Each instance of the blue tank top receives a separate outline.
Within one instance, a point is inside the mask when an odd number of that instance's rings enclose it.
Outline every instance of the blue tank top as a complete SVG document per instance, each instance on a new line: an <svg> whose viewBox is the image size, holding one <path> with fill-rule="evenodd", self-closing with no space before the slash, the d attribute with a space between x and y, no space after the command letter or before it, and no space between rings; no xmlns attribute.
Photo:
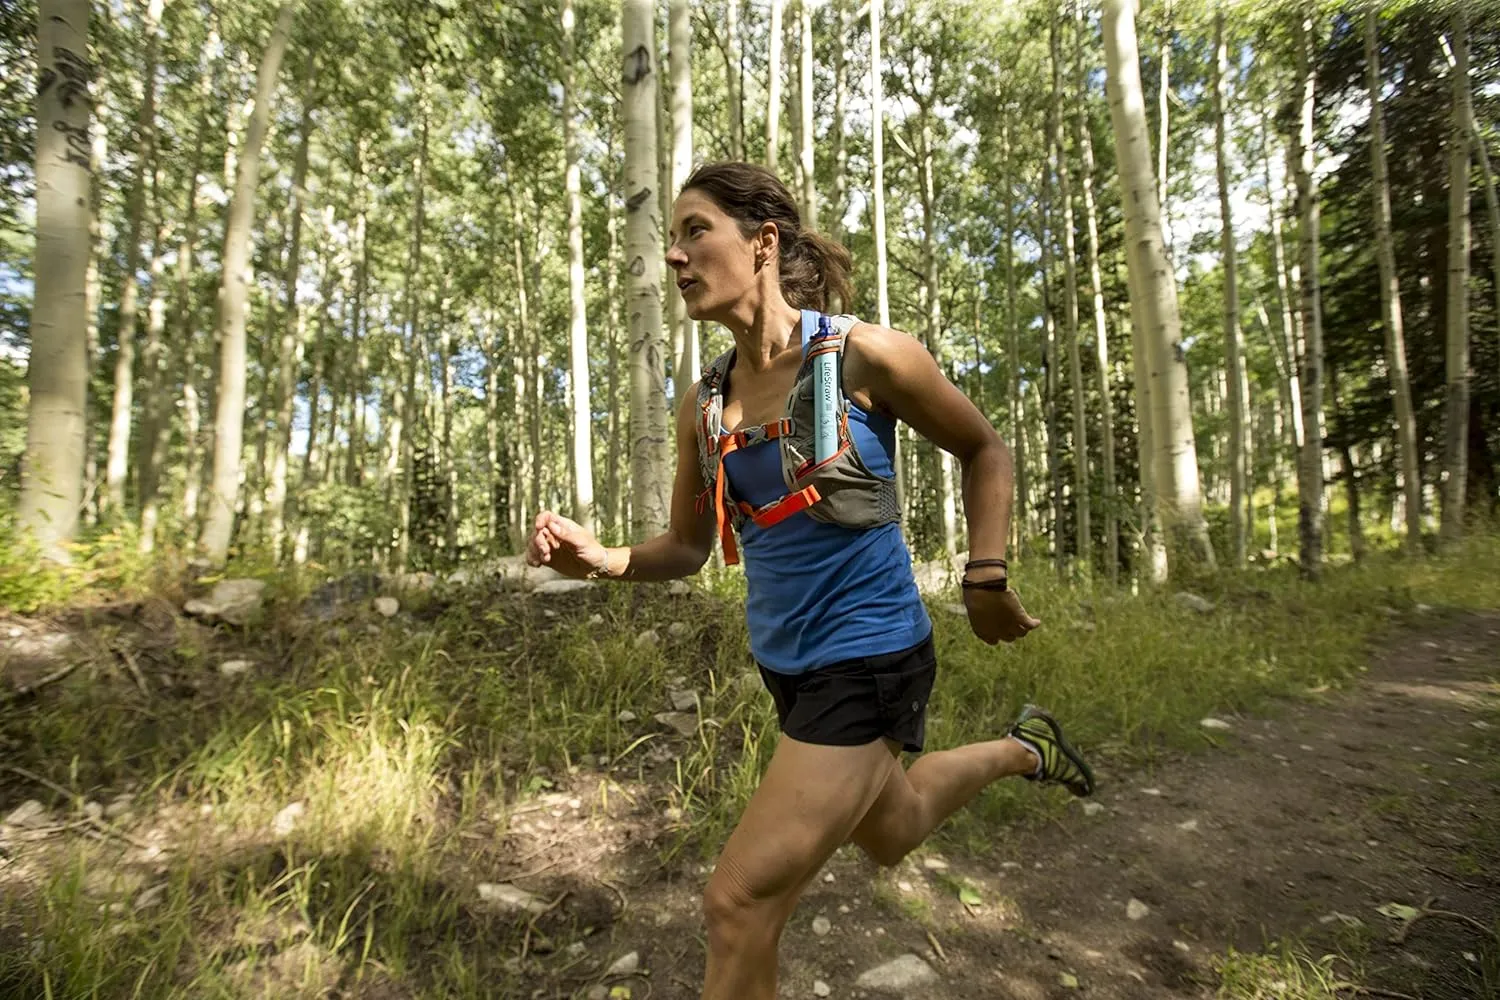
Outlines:
<svg viewBox="0 0 1500 1000"><path fill-rule="evenodd" d="M919 644L933 628L914 581L910 558L899 523L861 530L819 521L801 512L774 526L762 529L747 519L740 534L748 592L746 610L751 651L759 664L777 673L796 674L854 658L896 652ZM726 486L733 497L757 507L781 499L786 493L777 441L765 441L725 457ZM885 415L867 412L851 402L849 428L862 460L873 473L889 478L894 475L895 421Z"/></svg>

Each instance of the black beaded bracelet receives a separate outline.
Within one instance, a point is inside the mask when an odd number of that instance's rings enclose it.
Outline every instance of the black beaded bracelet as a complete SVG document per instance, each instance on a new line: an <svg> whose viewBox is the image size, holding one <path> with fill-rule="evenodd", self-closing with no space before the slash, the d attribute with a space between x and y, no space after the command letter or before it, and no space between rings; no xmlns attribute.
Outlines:
<svg viewBox="0 0 1500 1000"><path fill-rule="evenodd" d="M966 562L964 572L967 573L970 569L979 568L987 568L998 567L1008 569L1008 562L1003 558L988 558L984 559L971 560Z"/></svg>

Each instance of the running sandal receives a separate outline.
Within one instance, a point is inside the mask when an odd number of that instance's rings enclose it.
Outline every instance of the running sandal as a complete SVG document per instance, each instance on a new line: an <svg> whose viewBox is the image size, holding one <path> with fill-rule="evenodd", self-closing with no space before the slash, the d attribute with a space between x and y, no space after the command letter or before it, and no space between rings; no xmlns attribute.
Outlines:
<svg viewBox="0 0 1500 1000"><path fill-rule="evenodd" d="M1007 731L1007 735L1015 739L1036 755L1040 763L1035 773L1026 775L1027 780L1039 781L1043 784L1062 784L1075 796L1086 797L1093 793L1095 786L1094 775L1082 757L1067 741L1059 725L1048 713L1033 705L1027 705Z"/></svg>

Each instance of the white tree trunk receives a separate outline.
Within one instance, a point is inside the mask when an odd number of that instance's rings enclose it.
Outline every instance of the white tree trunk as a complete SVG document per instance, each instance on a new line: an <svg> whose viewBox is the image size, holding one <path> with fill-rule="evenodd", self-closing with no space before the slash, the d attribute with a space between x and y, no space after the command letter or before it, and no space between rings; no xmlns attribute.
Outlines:
<svg viewBox="0 0 1500 1000"><path fill-rule="evenodd" d="M1314 68L1311 61L1313 22L1310 10L1294 17L1294 41L1297 64L1297 97L1301 115L1293 150L1299 219L1300 287L1303 339L1299 368L1304 439L1300 455L1299 500L1299 557L1303 573L1317 575L1323 560L1323 364L1319 238L1320 206L1314 171Z"/></svg>
<svg viewBox="0 0 1500 1000"><path fill-rule="evenodd" d="M730 122L730 158L737 161L744 160L744 142L743 75L740 17L741 0L727 0L725 25L726 39L726 91Z"/></svg>
<svg viewBox="0 0 1500 1000"><path fill-rule="evenodd" d="M785 0L770 0L770 13L768 35L769 43L767 77L766 145L765 154L767 168L774 172L778 169L778 150L780 139L780 118L782 95L783 10Z"/></svg>
<svg viewBox="0 0 1500 1000"><path fill-rule="evenodd" d="M1227 101L1227 50L1224 38L1224 14L1220 10L1215 16L1214 106L1216 171L1221 213L1221 254L1224 273L1224 325L1229 446L1230 512L1232 557L1235 568L1244 568L1247 560L1247 532L1251 525L1244 511L1247 500L1245 449L1245 400L1242 394L1242 358L1237 258L1230 197L1225 112Z"/></svg>
<svg viewBox="0 0 1500 1000"><path fill-rule="evenodd" d="M681 190L692 171L694 152L693 104L691 47L692 29L688 0L671 0L669 24L669 62L671 123L670 178L666 195L669 203ZM678 345L673 382L677 402L696 379L701 369L698 334L695 322L689 316L675 281L668 280L666 292L674 343Z"/></svg>
<svg viewBox="0 0 1500 1000"><path fill-rule="evenodd" d="M1049 35L1052 69L1053 100L1059 109L1053 120L1053 142L1056 149L1062 210L1065 294L1064 311L1073 422L1072 446L1074 479L1075 529L1075 551L1077 560L1085 575L1092 571L1091 543L1092 539L1087 427L1079 334L1078 285L1076 259L1075 222L1070 165L1061 123L1061 106L1064 99L1060 50L1058 40L1060 12L1051 19Z"/></svg>
<svg viewBox="0 0 1500 1000"><path fill-rule="evenodd" d="M239 159L237 180L228 212L218 323L220 335L220 373L216 406L213 481L208 510L199 542L203 554L216 566L227 560L239 490L246 375L246 346L245 333L249 286L249 246L261 151L269 124L270 106L279 69L290 35L297 0L285 0L259 66L255 104Z"/></svg>
<svg viewBox="0 0 1500 1000"><path fill-rule="evenodd" d="M1007 398L1010 442L1014 453L1016 512L1012 519L1010 546L1013 551L1020 553L1022 543L1029 535L1030 506L1026 462L1026 433L1022 422L1024 406L1021 382L1019 323L1016 304L1016 285L1014 243L1015 221L1014 165L1011 138L1011 108L1007 103L1001 126L1001 142L1003 166L1003 190L1005 194L1004 253L1005 268L1008 393Z"/></svg>
<svg viewBox="0 0 1500 1000"><path fill-rule="evenodd" d="M799 0L799 97L800 125L798 130L799 160L802 185L801 196L801 212L803 225L813 230L818 227L818 210L815 171L814 146L815 139L814 108L813 43L811 0Z"/></svg>
<svg viewBox="0 0 1500 1000"><path fill-rule="evenodd" d="M833 0L835 27L835 48L833 74L834 96L833 124L834 193L830 229L835 239L842 242L844 236L844 218L848 208L848 158L845 132L847 99L846 74L846 51L847 17L843 0ZM833 303L830 308L842 312L847 303Z"/></svg>
<svg viewBox="0 0 1500 1000"><path fill-rule="evenodd" d="M1381 95L1381 74L1376 9L1372 7L1365 12L1364 37L1367 83L1371 110L1370 119L1374 210L1387 366L1396 417L1396 435L1404 495L1405 551L1410 557L1420 554L1422 501L1413 404L1409 380L1404 335L1404 322L1391 228L1391 210Z"/></svg>
<svg viewBox="0 0 1500 1000"><path fill-rule="evenodd" d="M1273 272L1274 276L1273 288L1276 299L1278 328L1273 335L1273 356L1284 358L1286 363L1281 369L1281 387L1290 421L1283 421L1283 428L1290 427L1293 456L1299 456L1297 467L1300 470L1300 454L1304 440L1300 403L1300 380L1295 362L1297 337L1287 276L1288 270L1285 253L1281 217L1286 198L1283 189L1275 184L1271 168L1271 140L1267 125L1270 114L1263 106L1259 118L1264 183L1267 196ZM1284 453L1278 440L1278 458L1276 464L1276 478L1279 483Z"/></svg>
<svg viewBox="0 0 1500 1000"><path fill-rule="evenodd" d="M562 26L563 118L566 194L568 218L570 317L570 353L573 481L572 518L591 532L595 530L592 455L593 430L587 323L585 307L585 282L581 208L581 180L575 123L574 12L572 0L562 0ZM686 21L686 5L679 0L672 5L674 76L677 62L677 25L681 8L681 20ZM678 96L674 94L674 119Z"/></svg>
<svg viewBox="0 0 1500 1000"><path fill-rule="evenodd" d="M661 334L661 221L657 215L656 183L657 81L656 50L651 0L625 0L622 21L625 142L626 152L626 295L630 327L632 539L639 542L665 529L670 506L672 470L668 445L669 420L666 407L664 346Z"/></svg>
<svg viewBox="0 0 1500 1000"><path fill-rule="evenodd" d="M870 72L872 184L872 227L875 253L877 318L882 327L890 328L889 269L886 233L886 216L884 166L884 112L882 66L882 19L884 0L869 0L869 15L871 68ZM900 434L897 435L894 460L898 509L904 511L907 486Z"/></svg>
<svg viewBox="0 0 1500 1000"><path fill-rule="evenodd" d="M135 340L138 311L142 232L148 183L155 170L155 118L158 33L164 0L148 0L141 27L145 37L145 50L141 75L143 96L136 125L138 141L128 200L124 279L120 303L111 423L107 447L105 504L118 511L123 508L128 471L130 433L133 407Z"/></svg>
<svg viewBox="0 0 1500 1000"><path fill-rule="evenodd" d="M1500 200L1497 195L1495 178L1491 169L1485 138L1476 131L1471 120L1470 136L1481 171L1489 230L1492 259L1493 290L1496 298L1493 314L1500 324Z"/></svg>
<svg viewBox="0 0 1500 1000"><path fill-rule="evenodd" d="M1450 19L1450 44L1452 51L1452 116L1449 144L1449 187L1446 342L1446 405L1444 425L1444 472L1440 536L1446 541L1457 541L1464 533L1468 456L1467 446L1471 385L1468 316L1469 259L1471 251L1470 210L1470 174L1469 49L1467 15L1464 5L1455 4Z"/></svg>
<svg viewBox="0 0 1500 1000"><path fill-rule="evenodd" d="M288 454L290 446L296 388L301 365L303 319L297 300L304 209L307 193L305 186L311 135L311 108L304 100L289 200L290 232L284 278L285 299L281 313L275 401L275 436L272 443L268 504L269 542L279 557L288 553L285 543Z"/></svg>
<svg viewBox="0 0 1500 1000"><path fill-rule="evenodd" d="M1162 29L1159 63L1158 116L1159 133L1158 137L1157 194L1163 245L1170 256L1172 240L1168 194L1169 189L1170 111L1170 71L1173 33L1172 0L1166 0L1163 12L1164 21Z"/></svg>
<svg viewBox="0 0 1500 1000"><path fill-rule="evenodd" d="M1098 213L1094 192L1095 163L1090 129L1086 120L1088 104L1087 78L1085 73L1083 11L1080 5L1075 8L1077 51L1075 94L1076 112L1072 119L1075 141L1082 155L1081 181L1088 235L1088 260L1095 332L1096 361L1101 405L1101 439L1104 510L1105 570L1111 582L1117 581L1119 562L1119 532L1116 484L1114 421L1107 320L1100 264Z"/></svg>
<svg viewBox="0 0 1500 1000"><path fill-rule="evenodd" d="M1139 276L1134 283L1143 300L1140 315L1147 325L1143 335L1150 350L1152 423L1155 485L1173 571L1213 567L1213 553L1204 520L1175 280L1163 245L1139 72L1139 59L1131 0L1105 0L1104 32L1111 115L1124 195L1129 267Z"/></svg>
<svg viewBox="0 0 1500 1000"><path fill-rule="evenodd" d="M90 125L89 0L39 0L37 57L39 81L36 108L36 249L28 381L29 397L27 439L18 516L22 532L29 533L46 558L68 562L67 545L75 535L82 495L84 428L88 365L85 350L87 320L85 284L90 254Z"/></svg>

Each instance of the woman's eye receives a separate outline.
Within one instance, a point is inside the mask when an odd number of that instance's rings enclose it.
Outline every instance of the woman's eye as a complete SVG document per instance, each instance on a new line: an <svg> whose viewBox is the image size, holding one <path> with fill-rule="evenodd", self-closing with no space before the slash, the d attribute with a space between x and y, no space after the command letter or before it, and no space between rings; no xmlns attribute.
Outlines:
<svg viewBox="0 0 1500 1000"><path fill-rule="evenodd" d="M688 232L690 236L696 236L706 231L707 227L700 224L697 224L690 226Z"/></svg>

